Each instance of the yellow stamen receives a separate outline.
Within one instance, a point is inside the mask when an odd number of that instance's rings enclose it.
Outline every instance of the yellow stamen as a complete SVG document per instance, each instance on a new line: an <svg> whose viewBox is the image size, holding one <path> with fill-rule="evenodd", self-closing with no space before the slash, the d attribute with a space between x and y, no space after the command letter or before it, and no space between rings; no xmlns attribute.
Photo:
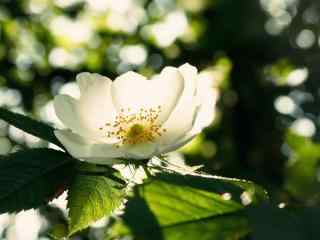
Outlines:
<svg viewBox="0 0 320 240"><path fill-rule="evenodd" d="M116 117L114 123L106 123L101 129L106 130L106 137L117 138L120 142L118 145L130 145L143 143L153 141L158 137L162 135L166 130L156 123L156 119L158 118L161 111L161 106L157 106L156 108L144 109L146 108L141 108L138 112L132 113L130 108L126 109L122 108Z"/></svg>
<svg viewBox="0 0 320 240"><path fill-rule="evenodd" d="M130 138L135 138L142 134L143 134L144 130L144 126L136 123L137 124L132 125L129 130L127 134L127 137Z"/></svg>

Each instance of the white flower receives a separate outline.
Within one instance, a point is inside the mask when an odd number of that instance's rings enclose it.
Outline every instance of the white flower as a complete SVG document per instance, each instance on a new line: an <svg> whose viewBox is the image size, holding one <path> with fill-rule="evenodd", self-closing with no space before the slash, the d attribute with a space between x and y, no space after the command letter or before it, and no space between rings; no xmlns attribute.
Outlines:
<svg viewBox="0 0 320 240"><path fill-rule="evenodd" d="M211 122L214 111L215 99L213 89L201 87L198 83L198 74L196 68L188 64L184 64L178 68L170 67L164 68L160 74L152 80L148 80L141 75L131 71L120 76L113 82L108 78L98 74L82 73L76 75L81 94L80 98L76 99L66 95L57 95L54 100L55 111L58 117L68 129L64 130L56 130L55 134L70 154L76 158L93 163L104 164L112 164L121 159L147 159L157 155L175 150L188 142Z"/></svg>

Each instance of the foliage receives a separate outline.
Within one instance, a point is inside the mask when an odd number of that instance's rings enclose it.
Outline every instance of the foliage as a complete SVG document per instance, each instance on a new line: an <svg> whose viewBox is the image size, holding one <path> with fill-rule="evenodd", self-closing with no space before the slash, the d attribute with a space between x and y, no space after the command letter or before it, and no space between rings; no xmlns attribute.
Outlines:
<svg viewBox="0 0 320 240"><path fill-rule="evenodd" d="M124 190L118 186L111 180L104 176L90 176L78 175L74 180L71 186L69 191L68 202L69 213L70 219L69 230L69 234L73 234L88 227L91 223L111 214L113 210L119 207L124 196Z"/></svg>
<svg viewBox="0 0 320 240"><path fill-rule="evenodd" d="M0 158L0 213L15 212L32 208L36 208L46 203L57 196L67 188L74 171L72 158L62 152L49 149L32 149L11 154Z"/></svg>
<svg viewBox="0 0 320 240"><path fill-rule="evenodd" d="M239 239L247 234L250 230L248 223L243 211L244 207L240 197L249 192L255 192L253 195L249 196L250 200L254 198L266 201L267 197L264 191L252 183L235 179L230 179L215 177L206 177L187 175L183 176L175 174L160 174L149 179L144 183L135 187L134 192L134 196L130 197L127 204L125 213L122 218L124 223L115 226L111 238L115 236L124 236L130 233L137 239L167 239L171 240L186 239ZM244 183L239 186L239 182ZM135 219L140 219L139 223Z"/></svg>

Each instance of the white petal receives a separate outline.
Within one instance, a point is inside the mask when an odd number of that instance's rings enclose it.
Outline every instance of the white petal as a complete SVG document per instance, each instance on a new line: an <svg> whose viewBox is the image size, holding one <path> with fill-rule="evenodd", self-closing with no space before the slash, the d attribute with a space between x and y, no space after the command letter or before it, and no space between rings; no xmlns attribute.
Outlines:
<svg viewBox="0 0 320 240"><path fill-rule="evenodd" d="M141 108L139 107L144 107L146 100L145 96L150 90L150 85L146 78L141 75L134 72L130 71L116 78L112 85L112 89L111 91L113 100L116 107L119 112L123 109L131 108L135 110Z"/></svg>
<svg viewBox="0 0 320 240"><path fill-rule="evenodd" d="M86 125L82 120L80 117L78 110L78 104L77 100L67 95L57 95L54 99L54 104L55 112L58 118L62 121L65 126L73 131L85 136L91 135L90 131Z"/></svg>
<svg viewBox="0 0 320 240"><path fill-rule="evenodd" d="M102 138L106 140L104 131L98 130L107 122L112 122L115 117L116 112L112 102L111 93L111 80L98 74L82 73L77 75L77 81L80 89L81 95L78 100L66 95L59 95L55 97L54 104L56 113L59 118L68 128L81 135L95 139L99 139Z"/></svg>
<svg viewBox="0 0 320 240"><path fill-rule="evenodd" d="M215 107L218 97L218 91L214 88L203 85L198 81L197 86L196 97L193 103L197 106L194 115L194 119L190 131L181 137L170 143L170 138L166 143L168 144L160 145L159 149L160 153L164 153L176 150L186 144L190 141L196 136L206 127L210 125L214 119L216 110ZM174 136L171 137L174 139Z"/></svg>
<svg viewBox="0 0 320 240"><path fill-rule="evenodd" d="M155 155L157 145L154 143L148 142L150 143L145 143L127 146L124 147L126 152L127 157L135 159L146 159L150 158Z"/></svg>
<svg viewBox="0 0 320 240"><path fill-rule="evenodd" d="M195 93L197 82L197 78L198 72L197 68L193 66L188 63L185 64L179 67L179 70L183 77L185 82L185 87L184 94L190 95L194 95Z"/></svg>
<svg viewBox="0 0 320 240"><path fill-rule="evenodd" d="M159 124L166 120L175 106L182 93L184 81L181 75L177 69L172 67L167 67L161 72L160 76L152 80L148 80L141 75L133 72L126 73L118 77L112 85L112 94L115 105L119 111L130 108L133 112L137 111L141 108L149 109L150 108L155 108L161 105L161 111L157 120Z"/></svg>
<svg viewBox="0 0 320 240"><path fill-rule="evenodd" d="M167 130L157 141L162 145L164 145L176 142L176 140L182 137L188 133L192 128L195 118L198 105L197 99L195 95L196 94L197 76L197 69L188 64L186 64L178 68L180 72L183 76L184 80L184 89L181 97L178 103L166 122L161 126Z"/></svg>
<svg viewBox="0 0 320 240"><path fill-rule="evenodd" d="M173 110L176 106L182 94L184 87L184 80L178 69L171 67L166 67L161 71L160 76L154 80L154 85L155 91L158 95L155 94L154 98L162 108L161 107L161 112L158 119L158 123L161 124L168 119Z"/></svg>
<svg viewBox="0 0 320 240"><path fill-rule="evenodd" d="M100 78L104 78L104 77L98 74L94 74L87 72L83 72L81 73L80 73L76 76L76 80L79 87L81 93L86 93L84 92L90 91L91 86L95 84L96 79ZM109 80L106 81L109 81L110 80L107 78L105 78Z"/></svg>
<svg viewBox="0 0 320 240"><path fill-rule="evenodd" d="M210 89L202 89L202 90L198 88L199 89L198 94L198 98L201 104L200 104L199 108L193 127L191 131L195 133L197 133L201 132L203 128L207 127L213 122L215 115L216 110L215 107L218 97L218 92L217 90L212 88Z"/></svg>
<svg viewBox="0 0 320 240"><path fill-rule="evenodd" d="M111 160L115 158L120 158L124 156L123 152L114 145L110 144L103 144L95 143L84 138L77 134L75 134L68 130L56 130L55 135L64 146L71 155L76 158L81 159L88 161L95 161L99 158L99 163L104 164L110 164Z"/></svg>
<svg viewBox="0 0 320 240"><path fill-rule="evenodd" d="M174 151L178 149L186 144L192 140L197 134L195 133L190 133L184 136L180 139L179 138L176 142L169 145L164 145L159 147L159 154L162 154Z"/></svg>
<svg viewBox="0 0 320 240"><path fill-rule="evenodd" d="M81 95L79 101L78 108L79 106L79 111L83 119L93 131L99 130L97 129L102 126L107 122L112 122L115 117L116 111L112 101L111 93L111 89L112 81L108 78L98 74L82 73L77 75L77 82L80 88Z"/></svg>

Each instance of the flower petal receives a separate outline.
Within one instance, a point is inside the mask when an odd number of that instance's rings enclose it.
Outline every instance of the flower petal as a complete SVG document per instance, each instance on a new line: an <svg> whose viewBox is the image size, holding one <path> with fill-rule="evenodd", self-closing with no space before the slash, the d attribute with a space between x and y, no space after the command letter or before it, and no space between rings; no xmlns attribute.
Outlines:
<svg viewBox="0 0 320 240"><path fill-rule="evenodd" d="M202 89L198 88L198 92L197 96L199 101L200 101L200 104L196 118L191 131L196 133L200 133L201 132L203 128L208 127L213 121L215 117L215 111L216 111L215 107L218 97L218 92L217 90L212 88L208 88Z"/></svg>
<svg viewBox="0 0 320 240"><path fill-rule="evenodd" d="M197 84L197 78L198 72L197 68L193 66L188 63L185 64L179 67L179 70L182 75L184 79L185 88L184 91L184 96L194 96L196 90Z"/></svg>
<svg viewBox="0 0 320 240"><path fill-rule="evenodd" d="M99 158L99 163L104 164L109 164L112 162L111 159L124 157L124 153L118 149L115 145L111 144L105 144L95 143L84 138L77 134L75 134L68 130L56 130L54 133L61 143L65 146L67 150L72 156L76 158L81 159L88 161L95 161Z"/></svg>
<svg viewBox="0 0 320 240"><path fill-rule="evenodd" d="M178 138L173 142L169 140L163 143L165 144L159 146L159 153L165 153L176 150L186 144L190 141L201 132L204 128L209 126L213 122L215 115L215 105L217 101L218 97L218 91L210 86L205 85L198 81L197 84L196 96L193 102L194 106L196 106L192 123L192 127L189 132L182 136ZM174 138L173 133L171 132L173 140ZM170 136L168 133L168 137Z"/></svg>
<svg viewBox="0 0 320 240"><path fill-rule="evenodd" d="M158 150L160 154L168 153L176 150L183 146L192 140L198 133L190 133L184 136L180 139L178 139L175 143L161 146L160 145Z"/></svg>
<svg viewBox="0 0 320 240"><path fill-rule="evenodd" d="M78 104L77 100L67 95L57 95L54 99L54 104L55 112L58 118L62 121L65 126L73 131L78 133L82 135L88 136L92 135L90 131L82 120L79 115L78 108Z"/></svg>
<svg viewBox="0 0 320 240"><path fill-rule="evenodd" d="M150 84L145 77L141 75L134 72L130 71L116 78L112 85L111 90L113 100L116 108L118 112L121 112L121 109L126 109L130 108L136 110L141 107L145 107L146 101L145 95L150 91Z"/></svg>
<svg viewBox="0 0 320 240"><path fill-rule="evenodd" d="M157 120L158 124L161 124L166 121L176 106L183 92L184 86L184 81L183 77L177 68L171 67L165 67L161 72L159 76L154 80L154 85L155 91L158 95L158 102L159 105L162 106L160 115Z"/></svg>
<svg viewBox="0 0 320 240"><path fill-rule="evenodd" d="M81 135L95 139L102 139L107 142L104 131L98 130L107 122L112 122L115 117L116 113L111 96L111 80L98 74L82 73L77 75L77 82L79 86L81 94L79 100L66 95L59 95L55 97L54 104L56 113L59 118L68 128Z"/></svg>
<svg viewBox="0 0 320 240"><path fill-rule="evenodd" d="M78 105L79 111L83 119L93 131L99 130L97 129L102 126L107 122L111 122L114 120L116 113L115 107L114 107L111 95L111 89L112 81L108 78L98 74L82 73L77 75L77 82L79 86L81 94Z"/></svg>
<svg viewBox="0 0 320 240"><path fill-rule="evenodd" d="M76 77L76 80L79 87L81 93L86 93L84 92L90 91L91 86L95 84L96 78L98 78L102 77L102 78L104 77L98 74L94 74L87 72L81 72L83 73L79 73ZM97 77L94 77L95 76Z"/></svg>
<svg viewBox="0 0 320 240"><path fill-rule="evenodd" d="M191 130L196 116L196 112L198 107L198 103L195 94L196 94L197 76L197 69L189 64L185 64L178 69L183 76L184 80L184 89L181 97L178 103L166 122L162 126L166 131L158 140L161 145L165 145L171 142L173 143Z"/></svg>
<svg viewBox="0 0 320 240"><path fill-rule="evenodd" d="M146 109L161 107L161 111L157 120L158 123L160 124L166 120L175 106L182 93L184 81L181 75L177 69L172 67L166 67L156 79L148 80L141 75L134 72L129 72L118 77L112 85L112 92L113 100L119 113L123 109L125 110L129 108L134 112L138 111L142 108Z"/></svg>
<svg viewBox="0 0 320 240"><path fill-rule="evenodd" d="M156 150L157 146L155 143L149 142L147 143L137 144L128 146L124 146L125 151L128 158L139 159L146 159L150 158L155 155Z"/></svg>

